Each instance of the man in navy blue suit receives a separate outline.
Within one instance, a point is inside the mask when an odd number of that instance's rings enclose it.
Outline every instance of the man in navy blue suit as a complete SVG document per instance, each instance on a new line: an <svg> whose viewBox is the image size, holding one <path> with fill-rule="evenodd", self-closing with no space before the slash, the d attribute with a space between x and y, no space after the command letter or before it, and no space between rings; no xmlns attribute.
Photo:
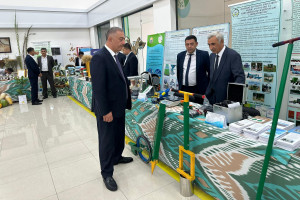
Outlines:
<svg viewBox="0 0 300 200"><path fill-rule="evenodd" d="M28 53L25 59L25 63L27 67L28 71L28 76L31 86L31 97L32 105L40 105L43 100L39 100L38 97L38 77L41 77L42 75L40 71L40 69L38 65L34 59L34 57L33 57L35 53L34 48L30 47L27 49L27 53Z"/></svg>
<svg viewBox="0 0 300 200"><path fill-rule="evenodd" d="M126 58L124 62L124 72L127 77L132 76L138 76L138 60L135 54L131 51L131 47L129 43L126 43L123 48L123 52L126 56Z"/></svg>
<svg viewBox="0 0 300 200"><path fill-rule="evenodd" d="M91 61L92 90L93 94L92 109L95 113L97 120L99 147L99 153L102 177L107 189L113 191L117 191L117 185L113 177L113 165L116 165L120 163L128 163L134 160L130 157L123 157L122 154L125 143L125 109L131 109L131 98L128 81L123 71L117 55L120 50L122 49L125 42L125 38L122 29L113 26L106 34L107 39L105 47L98 51L93 57Z"/></svg>
<svg viewBox="0 0 300 200"><path fill-rule="evenodd" d="M177 56L177 76L179 87L179 89L185 91L193 93L201 94L205 94L209 82L210 66L209 59L209 55L207 51L198 50L197 48L198 44L197 39L194 35L189 35L191 36L186 37L185 42L186 51L181 52ZM203 102L202 98L195 101L201 103Z"/></svg>
<svg viewBox="0 0 300 200"><path fill-rule="evenodd" d="M219 103L226 99L227 95L227 87L228 83L238 83L245 84L245 76L242 64L241 56L234 50L229 48L224 45L224 37L221 33L217 32L208 36L208 43L209 47L212 52L210 56L210 69L211 73L210 78L210 82L206 92L206 96L210 103L211 104Z"/></svg>

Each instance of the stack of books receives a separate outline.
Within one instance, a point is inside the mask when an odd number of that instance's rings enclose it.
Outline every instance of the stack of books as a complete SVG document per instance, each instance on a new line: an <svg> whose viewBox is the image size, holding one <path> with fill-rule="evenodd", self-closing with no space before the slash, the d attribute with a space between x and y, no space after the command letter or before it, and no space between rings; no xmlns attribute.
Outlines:
<svg viewBox="0 0 300 200"><path fill-rule="evenodd" d="M294 151L296 149L300 147L300 134L292 132L289 132L283 137L278 140L276 144L277 147L290 151Z"/></svg>
<svg viewBox="0 0 300 200"><path fill-rule="evenodd" d="M243 120L236 122L230 124L229 127L229 131L240 134L243 132L243 129L254 124L254 122L250 120L244 119L246 120Z"/></svg>
<svg viewBox="0 0 300 200"><path fill-rule="evenodd" d="M266 131L259 135L258 141L262 142L263 143L267 144L269 139L271 129L270 131L270 129ZM280 129L276 129L274 140L274 142L272 143L276 144L277 140L281 139L281 138L287 134L287 131L285 130Z"/></svg>
<svg viewBox="0 0 300 200"><path fill-rule="evenodd" d="M244 136L252 139L257 140L260 134L261 134L267 130L271 129L270 128L270 125L268 124L254 123L254 124L250 126L243 129Z"/></svg>
<svg viewBox="0 0 300 200"><path fill-rule="evenodd" d="M289 130L295 127L295 123L294 122L290 122L285 120L278 119L277 127L275 128L285 130ZM268 122L270 124L270 128L272 125L272 121Z"/></svg>

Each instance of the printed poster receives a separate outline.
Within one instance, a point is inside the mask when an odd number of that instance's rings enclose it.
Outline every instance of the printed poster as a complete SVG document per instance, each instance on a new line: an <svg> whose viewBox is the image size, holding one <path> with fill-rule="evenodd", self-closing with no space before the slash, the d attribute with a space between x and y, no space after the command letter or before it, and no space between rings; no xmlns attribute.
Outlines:
<svg viewBox="0 0 300 200"><path fill-rule="evenodd" d="M185 45L185 38L190 35L190 31L189 29L185 29L183 30L167 32L165 34L165 49L164 56L163 79L163 83L161 89L162 90L164 90L168 88L173 88L178 89L177 72L177 66L176 68L177 60L177 54L181 52L186 50Z"/></svg>
<svg viewBox="0 0 300 200"><path fill-rule="evenodd" d="M232 48L240 53L246 77L246 82L249 86L248 91L247 102L253 106L264 110L264 113L268 113L268 110L272 111L275 107L276 99L277 75L278 65L278 48L273 48L272 44L277 43L279 38L280 18L280 13L281 7L280 0L259 0L255 1L243 3L231 6L232 28Z"/></svg>

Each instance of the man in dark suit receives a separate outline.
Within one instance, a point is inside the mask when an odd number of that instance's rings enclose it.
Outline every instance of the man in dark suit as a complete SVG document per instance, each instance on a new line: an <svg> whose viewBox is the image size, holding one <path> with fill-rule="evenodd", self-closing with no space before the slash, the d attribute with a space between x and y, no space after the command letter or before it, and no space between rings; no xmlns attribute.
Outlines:
<svg viewBox="0 0 300 200"><path fill-rule="evenodd" d="M123 71L117 55L122 48L125 42L125 38L122 29L113 26L107 33L107 39L105 47L98 51L93 57L91 61L92 90L93 94L92 110L94 111L97 119L97 123L99 144L99 153L101 168L101 172L106 188L112 191L117 191L117 185L113 177L113 165L121 163L128 163L134 160L130 157L123 157L122 154L125 143L124 139L125 137L125 109L131 109L131 99L128 81Z"/></svg>
<svg viewBox="0 0 300 200"><path fill-rule="evenodd" d="M124 72L127 77L132 76L137 76L138 74L138 60L135 54L131 51L131 47L130 44L126 43L123 48L123 52L126 56L126 58L124 64L124 69L123 67Z"/></svg>
<svg viewBox="0 0 300 200"><path fill-rule="evenodd" d="M79 51L78 55L79 56L75 58L75 66L85 66L84 62L83 64L82 62L82 58L84 54L84 52Z"/></svg>
<svg viewBox="0 0 300 200"><path fill-rule="evenodd" d="M44 99L48 98L47 87L47 79L50 85L53 97L56 98L57 96L57 92L54 86L53 74L54 60L52 56L47 55L47 49L45 48L41 48L41 52L42 56L37 57L38 65L42 74L41 81L42 81L43 91L43 99Z"/></svg>
<svg viewBox="0 0 300 200"><path fill-rule="evenodd" d="M189 35L191 36L186 37L185 42L186 51L181 52L177 56L177 77L179 86L179 90L181 90L193 93L201 94L205 94L209 82L209 78L210 70L209 55L207 51L198 50L196 47L198 46L197 38L193 35ZM204 101L201 99L197 99L196 102L201 103Z"/></svg>
<svg viewBox="0 0 300 200"><path fill-rule="evenodd" d="M34 57L33 57L35 53L34 48L29 47L27 50L27 54L28 53L25 59L25 63L27 67L28 71L28 76L31 86L31 97L32 105L40 105L42 101L38 99L38 77L42 77L42 75L38 66L38 65L34 59Z"/></svg>
<svg viewBox="0 0 300 200"><path fill-rule="evenodd" d="M118 55L119 62L120 62L123 67L125 62L126 58L126 55L123 54L125 53L119 52Z"/></svg>
<svg viewBox="0 0 300 200"><path fill-rule="evenodd" d="M227 95L227 89L228 83L240 83L245 84L245 76L242 64L241 56L234 50L229 48L224 45L224 37L221 33L217 32L212 34L208 38L208 43L209 47L212 52L210 56L210 68L211 72L210 78L210 82L206 92L206 96L210 103L211 104L219 103L226 99Z"/></svg>

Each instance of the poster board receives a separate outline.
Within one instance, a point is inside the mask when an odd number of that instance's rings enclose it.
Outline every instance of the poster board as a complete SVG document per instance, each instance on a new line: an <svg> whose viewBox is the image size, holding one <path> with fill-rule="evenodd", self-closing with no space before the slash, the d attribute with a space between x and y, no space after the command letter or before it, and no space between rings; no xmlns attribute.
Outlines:
<svg viewBox="0 0 300 200"><path fill-rule="evenodd" d="M280 0L258 0L234 5L230 6L231 10L232 26L232 48L238 52L241 56L246 78L246 84L248 84L248 93L247 102L258 109L262 109L263 113L272 113L275 107L276 97L278 62L278 48L273 48L271 45L279 41L279 36L281 5Z"/></svg>

